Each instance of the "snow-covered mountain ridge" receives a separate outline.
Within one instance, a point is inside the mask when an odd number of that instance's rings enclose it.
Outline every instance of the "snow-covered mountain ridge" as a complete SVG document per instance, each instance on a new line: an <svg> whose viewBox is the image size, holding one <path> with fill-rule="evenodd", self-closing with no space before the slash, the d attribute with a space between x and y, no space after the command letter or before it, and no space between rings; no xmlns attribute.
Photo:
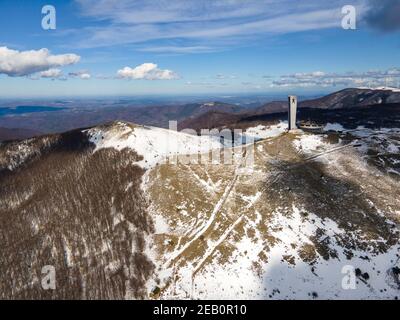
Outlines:
<svg viewBox="0 0 400 320"><path fill-rule="evenodd" d="M0 222L4 227L0 249L8 258L1 266L0 297L72 298L217 299L319 299L355 298L393 299L400 296L399 262L400 250L400 202L397 192L400 180L399 127L374 129L361 126L350 128L336 122L326 123L322 132L301 131L287 134L285 122L259 124L243 128L242 136L251 137L255 142L226 149L218 137L196 135L122 122L114 123L59 135L42 137L0 145ZM55 292L43 292L40 288L41 266L55 265L58 274L66 279ZM189 154L200 154L227 151L236 159L232 163L194 162L179 161ZM172 153L178 161L167 161Z"/></svg>

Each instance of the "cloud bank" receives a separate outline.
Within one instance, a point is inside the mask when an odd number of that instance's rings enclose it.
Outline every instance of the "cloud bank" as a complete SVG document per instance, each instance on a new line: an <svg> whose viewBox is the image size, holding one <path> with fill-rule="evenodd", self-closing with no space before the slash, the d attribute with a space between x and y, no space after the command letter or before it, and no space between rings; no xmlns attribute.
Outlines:
<svg viewBox="0 0 400 320"><path fill-rule="evenodd" d="M357 73L356 72L338 73L329 73L318 71L307 73L296 73L279 77L279 79L272 81L271 86L276 87L333 87L337 86L352 87L366 87L389 86L397 87L400 82L400 68L394 68L387 70L375 70Z"/></svg>
<svg viewBox="0 0 400 320"><path fill-rule="evenodd" d="M59 67L75 64L81 59L77 54L70 54L52 55L48 49L43 48L39 50L19 51L10 49L7 47L0 47L0 74L5 74L12 77L28 76L40 72L49 71L48 74L44 73L44 78L45 76L55 72L54 70L50 72L49 70Z"/></svg>

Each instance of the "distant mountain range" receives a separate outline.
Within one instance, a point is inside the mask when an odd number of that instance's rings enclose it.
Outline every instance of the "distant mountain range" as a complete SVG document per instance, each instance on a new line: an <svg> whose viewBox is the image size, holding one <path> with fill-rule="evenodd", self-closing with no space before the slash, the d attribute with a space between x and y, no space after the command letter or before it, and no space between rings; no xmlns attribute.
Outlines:
<svg viewBox="0 0 400 320"><path fill-rule="evenodd" d="M220 102L207 102L205 103L196 103L177 105L149 106L145 107L116 106L81 108L69 107L58 111L40 112L0 117L0 127L9 128L18 128L35 132L52 133L58 133L83 127L87 127L118 120L128 121L146 125L150 125L167 128L169 124L169 120L181 121L185 119L198 116L211 111L215 111L229 113L236 113L245 109L237 105ZM14 135L7 134L2 135L0 131L0 140L19 139L22 137L18 134Z"/></svg>
<svg viewBox="0 0 400 320"><path fill-rule="evenodd" d="M302 109L333 110L338 110L362 107L380 107L393 104L400 103L400 92L384 89L367 89L349 88L318 98L298 102L299 119L310 117L310 111L303 112ZM285 119L287 112L287 101L274 101L265 104L259 107L234 113L227 113L220 110L216 111L212 110L196 117L193 116L182 121L179 126L181 129L186 128L191 128L197 130L209 128L222 127L226 125L243 122L254 121L258 119L270 120Z"/></svg>
<svg viewBox="0 0 400 320"><path fill-rule="evenodd" d="M299 103L299 108L335 109L347 108L379 104L396 103L400 103L400 92L386 89L370 89L348 88L327 95L319 98L301 101ZM287 101L273 101L255 109L250 113L258 114L282 112L287 110Z"/></svg>
<svg viewBox="0 0 400 320"><path fill-rule="evenodd" d="M92 107L84 108L69 107L55 111L47 111L24 114L16 114L0 117L0 132L0 141L25 138L42 133L58 133L83 127L87 127L118 120L167 128L169 120L177 120L180 128L191 128L196 129L218 127L253 117L259 116L268 117L268 115L287 113L287 101L272 101L260 106L250 108L228 103L213 101L211 102L141 107L122 106ZM301 101L299 103L299 110L306 108L329 110L345 109L349 108L400 103L400 91L382 88L378 89L349 88L319 98Z"/></svg>

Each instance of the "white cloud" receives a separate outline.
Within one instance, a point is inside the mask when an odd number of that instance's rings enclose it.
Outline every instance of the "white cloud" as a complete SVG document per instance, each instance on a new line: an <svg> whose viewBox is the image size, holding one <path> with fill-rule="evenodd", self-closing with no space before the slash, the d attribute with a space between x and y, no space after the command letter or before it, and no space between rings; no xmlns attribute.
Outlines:
<svg viewBox="0 0 400 320"><path fill-rule="evenodd" d="M80 75L80 78L84 80L87 80L91 78L91 75L87 73L84 73Z"/></svg>
<svg viewBox="0 0 400 320"><path fill-rule="evenodd" d="M39 75L42 78L49 78L54 79L62 77L62 71L59 69L54 68L44 71L40 72Z"/></svg>
<svg viewBox="0 0 400 320"><path fill-rule="evenodd" d="M289 75L289 77L292 77L298 79L308 79L313 78L322 77L326 75L326 73L321 71L313 71L315 72L307 73L296 73L292 75Z"/></svg>
<svg viewBox="0 0 400 320"><path fill-rule="evenodd" d="M126 67L122 69L118 70L117 75L119 78L132 79L141 80L139 79L150 80L171 80L179 78L177 74L172 71L167 69L163 70L158 68L157 64L151 63L144 63L134 68Z"/></svg>
<svg viewBox="0 0 400 320"><path fill-rule="evenodd" d="M74 64L80 60L79 56L75 54L70 54L52 55L48 49L44 48L39 50L19 51L10 49L6 47L0 47L0 74L2 73L13 77L22 76L26 76L58 67Z"/></svg>

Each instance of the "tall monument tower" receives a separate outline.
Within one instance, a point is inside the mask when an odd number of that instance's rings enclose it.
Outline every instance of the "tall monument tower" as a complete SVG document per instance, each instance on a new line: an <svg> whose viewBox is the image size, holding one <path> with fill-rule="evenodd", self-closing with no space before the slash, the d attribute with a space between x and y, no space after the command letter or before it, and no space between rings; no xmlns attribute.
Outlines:
<svg viewBox="0 0 400 320"><path fill-rule="evenodd" d="M290 132L290 130L294 130L297 128L296 125L296 121L297 103L297 97L295 96L288 96L288 108L289 106L288 115L288 128Z"/></svg>

